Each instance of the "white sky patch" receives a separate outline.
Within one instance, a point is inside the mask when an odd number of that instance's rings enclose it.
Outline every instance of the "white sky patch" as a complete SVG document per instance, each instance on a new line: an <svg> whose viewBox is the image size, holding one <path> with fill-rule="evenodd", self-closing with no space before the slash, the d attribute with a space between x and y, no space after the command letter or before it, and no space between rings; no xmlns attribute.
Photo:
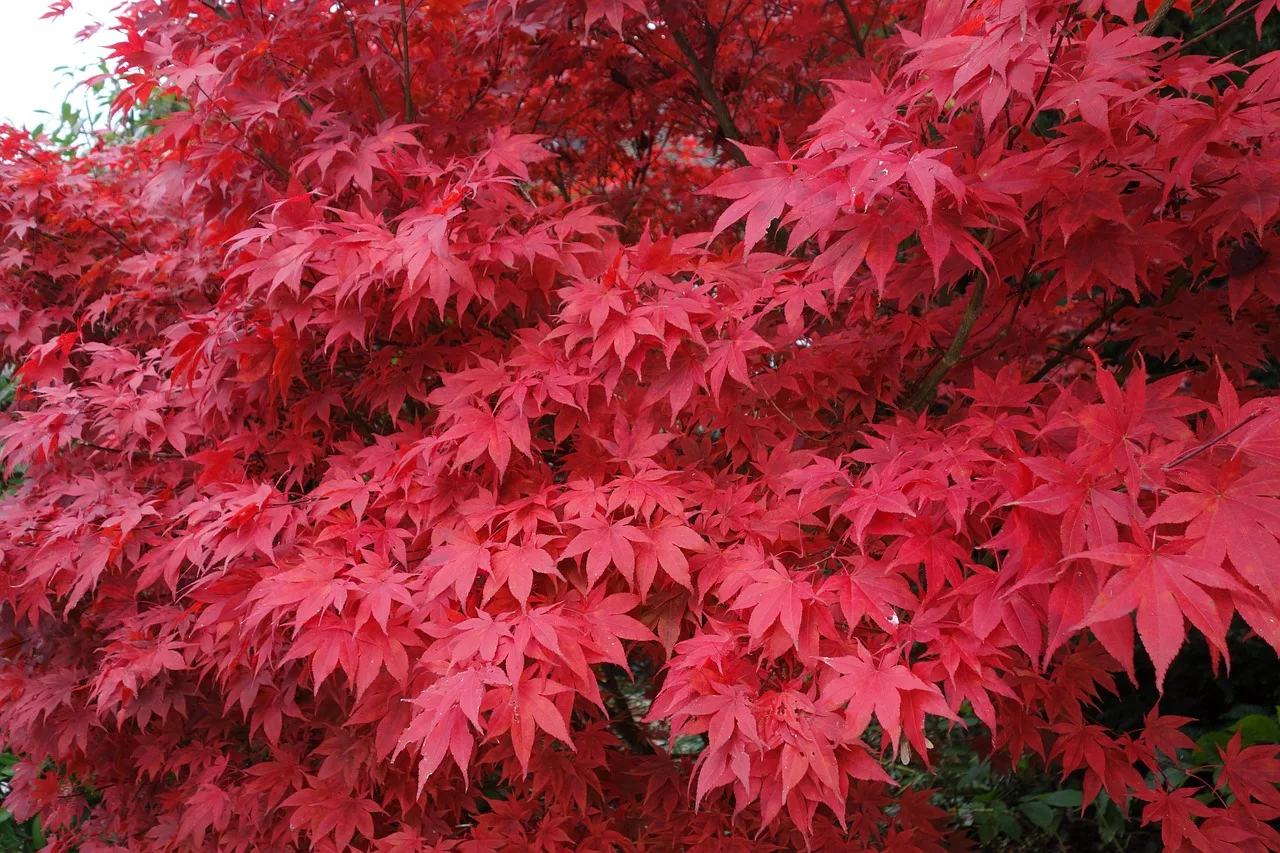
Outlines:
<svg viewBox="0 0 1280 853"><path fill-rule="evenodd" d="M96 63L107 54L106 45L120 40L108 27L115 21L111 13L121 0L73 0L72 8L59 20L41 20L41 16L48 11L50 0L0 0L0 122L30 127L49 120L38 112L44 110L56 115L72 89L74 79L55 69L64 66L75 68ZM77 41L77 34L95 21L107 24L88 43ZM78 94L75 103L83 102L83 94Z"/></svg>

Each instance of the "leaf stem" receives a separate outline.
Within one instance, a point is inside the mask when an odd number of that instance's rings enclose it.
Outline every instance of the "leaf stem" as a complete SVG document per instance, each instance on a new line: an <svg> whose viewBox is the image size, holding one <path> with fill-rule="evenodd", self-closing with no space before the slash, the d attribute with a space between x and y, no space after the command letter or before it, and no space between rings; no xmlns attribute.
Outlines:
<svg viewBox="0 0 1280 853"><path fill-rule="evenodd" d="M1161 466L1161 471L1168 471L1178 467L1198 455L1212 448L1251 422L1262 414L1262 410L1256 410L1233 426L1219 433L1176 458L1172 461Z"/></svg>

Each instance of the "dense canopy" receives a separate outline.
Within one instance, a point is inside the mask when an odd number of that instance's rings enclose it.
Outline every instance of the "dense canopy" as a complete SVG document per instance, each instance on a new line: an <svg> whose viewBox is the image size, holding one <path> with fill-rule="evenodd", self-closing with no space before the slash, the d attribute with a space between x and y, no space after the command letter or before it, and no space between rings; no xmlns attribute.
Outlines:
<svg viewBox="0 0 1280 853"><path fill-rule="evenodd" d="M153 132L70 150L18 130L0 131L0 358L13 370L14 396L0 426L7 491L0 508L0 742L19 757L5 804L20 821L38 814L51 851L713 851L954 849L957 822L928 793L933 738L957 725L983 734L989 753L1078 780L1086 807L1101 797L1160 829L1167 850L1280 851L1280 748L1230 741L1193 768L1186 719L1151 709L1143 730L1112 731L1090 709L1149 662L1158 687L1192 631L1221 659L1232 623L1280 648L1280 316L1280 54L1206 56L1204 36L1161 37L1190 6L1123 0L127 0L110 62L122 114L168 99ZM1261 31L1276 0L1196 8Z"/></svg>

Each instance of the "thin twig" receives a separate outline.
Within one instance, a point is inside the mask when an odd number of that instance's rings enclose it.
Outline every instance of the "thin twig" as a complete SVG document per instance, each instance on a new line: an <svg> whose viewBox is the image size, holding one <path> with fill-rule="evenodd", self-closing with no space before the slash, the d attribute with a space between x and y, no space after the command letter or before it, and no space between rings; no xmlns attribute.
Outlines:
<svg viewBox="0 0 1280 853"><path fill-rule="evenodd" d="M130 246L123 237L119 235L112 230L94 220L90 217L82 214L80 218L104 233L123 249L133 255L139 255L139 251Z"/></svg>
<svg viewBox="0 0 1280 853"><path fill-rule="evenodd" d="M273 171L280 177L287 181L290 177L290 172L276 162L250 137L240 123L235 119L201 87L198 81L195 85L197 90L203 95L207 103L219 112L244 139L254 149L253 153L246 151L244 153Z"/></svg>
<svg viewBox="0 0 1280 853"><path fill-rule="evenodd" d="M789 415L781 409L771 395L766 395L766 398L773 408L795 428L800 435L809 441L818 444L819 440L806 431Z"/></svg>
<svg viewBox="0 0 1280 853"><path fill-rule="evenodd" d="M1161 471L1168 471L1179 466L1205 451L1210 449L1227 438L1262 414L1261 410L1257 410L1235 425L1221 432L1199 445L1184 453L1172 461L1161 466Z"/></svg>
<svg viewBox="0 0 1280 853"><path fill-rule="evenodd" d="M185 458L180 454L163 451L152 452L139 450L129 451L123 449L107 447L80 439L80 446L96 451L138 457L160 459L181 459Z"/></svg>
<svg viewBox="0 0 1280 853"><path fill-rule="evenodd" d="M1258 4L1252 3L1238 11L1215 26L1190 39L1181 42L1175 45L1164 55L1158 57L1159 62L1166 60L1175 54L1209 37L1234 24L1244 17L1254 13Z"/></svg>
<svg viewBox="0 0 1280 853"><path fill-rule="evenodd" d="M367 66L362 66L363 76L370 91L381 120L386 120L388 115L374 84L372 77ZM350 34L353 51L353 58L358 62L361 56L358 36L353 17L347 17L346 20Z"/></svg>
<svg viewBox="0 0 1280 853"><path fill-rule="evenodd" d="M1081 330L1063 347L1057 350L1058 354L1046 361L1031 379L1032 383L1041 381L1049 375L1060 365L1073 355L1086 338L1108 321L1122 308L1130 304L1126 294L1107 305L1097 318Z"/></svg>
<svg viewBox="0 0 1280 853"><path fill-rule="evenodd" d="M963 364L977 359L991 351L1009 334L1017 320L1022 304L1020 300L1014 304L1009 321L1000 330L985 346L961 359L959 363ZM988 329L995 323L994 319L987 327ZM1004 310L1002 306L1000 314Z"/></svg>
<svg viewBox="0 0 1280 853"><path fill-rule="evenodd" d="M1028 110L1021 123L1013 127L1009 142L1010 146L1030 123L1038 111L1039 105L1048 87L1059 54L1073 22L1074 17L1079 6L1078 1L1068 9L1057 38L1049 56L1048 62L1042 80L1029 105Z"/></svg>

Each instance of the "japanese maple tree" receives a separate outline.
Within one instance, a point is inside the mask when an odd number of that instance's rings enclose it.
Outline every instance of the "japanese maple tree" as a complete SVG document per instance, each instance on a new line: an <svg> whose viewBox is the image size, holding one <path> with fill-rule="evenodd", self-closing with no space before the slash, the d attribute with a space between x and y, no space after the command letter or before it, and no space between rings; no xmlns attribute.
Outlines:
<svg viewBox="0 0 1280 853"><path fill-rule="evenodd" d="M1148 659L1158 687L1192 631L1224 668L1232 622L1280 649L1280 398L1271 393L1280 346L1280 54L1206 56L1199 39L1156 37L1179 0L971 0L124 0L111 59L121 113L160 95L183 102L146 137L69 152L18 129L0 132L0 354L18 389L0 424L0 743L20 756L5 805L21 820L39 814L52 851L942 850L960 843L951 817L892 768L931 768L932 732L965 725L986 731L993 754L1078 780L1087 806L1102 792L1176 850L1280 851L1280 747L1233 743L1192 767L1185 719L1152 709L1141 731L1109 731L1092 709ZM1276 0L1220 0L1225 20L1262 28Z"/></svg>

